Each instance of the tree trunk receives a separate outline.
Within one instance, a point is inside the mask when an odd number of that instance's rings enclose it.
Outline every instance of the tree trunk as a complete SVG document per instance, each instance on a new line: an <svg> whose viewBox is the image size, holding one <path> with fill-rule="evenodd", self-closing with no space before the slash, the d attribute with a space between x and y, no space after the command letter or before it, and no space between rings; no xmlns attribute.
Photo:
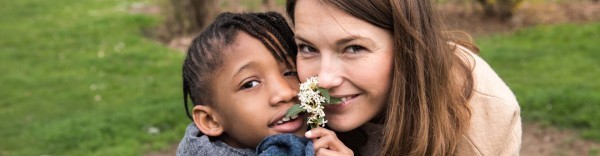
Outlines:
<svg viewBox="0 0 600 156"><path fill-rule="evenodd" d="M517 7L523 0L477 0L478 3L482 6L484 13L485 17L492 17L497 18L501 20L506 20L511 19Z"/></svg>
<svg viewBox="0 0 600 156"><path fill-rule="evenodd" d="M266 10L272 10L274 9L276 5L275 0L263 0L262 3L262 4Z"/></svg>
<svg viewBox="0 0 600 156"><path fill-rule="evenodd" d="M496 15L495 14L494 8L492 4L486 0L477 0L482 7L484 12L484 15L488 17L492 17Z"/></svg>
<svg viewBox="0 0 600 156"><path fill-rule="evenodd" d="M511 19L514 13L514 10L516 10L516 7L519 0L498 0L496 6L497 8L497 12L496 16L502 20L506 20Z"/></svg>
<svg viewBox="0 0 600 156"><path fill-rule="evenodd" d="M218 7L219 1L215 0L170 0L170 15L167 15L166 24L167 28L172 35L178 36L189 35L200 31L207 25L211 22L218 11Z"/></svg>

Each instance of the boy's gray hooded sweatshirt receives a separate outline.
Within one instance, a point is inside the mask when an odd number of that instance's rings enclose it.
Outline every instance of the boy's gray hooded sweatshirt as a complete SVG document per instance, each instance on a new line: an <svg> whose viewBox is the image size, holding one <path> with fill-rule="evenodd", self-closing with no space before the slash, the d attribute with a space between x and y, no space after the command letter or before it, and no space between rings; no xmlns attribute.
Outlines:
<svg viewBox="0 0 600 156"><path fill-rule="evenodd" d="M179 145L177 151L176 156L200 156L207 155L205 156L224 155L256 155L254 149L244 149L234 148L230 146L219 140L210 141L207 135L202 135L197 127L192 123L186 128L186 132Z"/></svg>

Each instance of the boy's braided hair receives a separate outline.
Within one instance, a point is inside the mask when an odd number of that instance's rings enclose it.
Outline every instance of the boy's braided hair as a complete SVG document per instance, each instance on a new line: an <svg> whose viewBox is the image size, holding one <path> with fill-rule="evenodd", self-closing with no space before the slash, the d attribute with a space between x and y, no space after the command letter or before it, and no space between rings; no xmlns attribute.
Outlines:
<svg viewBox="0 0 600 156"><path fill-rule="evenodd" d="M264 13L223 13L218 16L213 23L209 26L198 36L193 40L183 64L182 74L183 78L183 94L185 111L188 118L192 119L187 102L189 97L194 105L204 104L212 102L211 94L212 90L211 85L214 71L222 65L222 51L227 47L231 45L239 31L243 31L262 42L266 48L270 51L277 61L285 63L285 65L291 68L295 67L295 57L297 52L297 48L293 36L293 32L282 15L275 12L268 12Z"/></svg>

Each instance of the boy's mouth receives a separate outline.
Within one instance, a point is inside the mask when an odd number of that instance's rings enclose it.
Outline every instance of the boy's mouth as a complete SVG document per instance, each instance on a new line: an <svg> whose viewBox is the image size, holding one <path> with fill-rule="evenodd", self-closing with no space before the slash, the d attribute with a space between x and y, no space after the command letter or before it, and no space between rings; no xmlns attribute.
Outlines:
<svg viewBox="0 0 600 156"><path fill-rule="evenodd" d="M305 123L304 116L305 115L301 114L289 117L285 117L285 111L284 113L280 115L269 123L268 127L271 128L280 133L293 133L297 131L301 128L302 128Z"/></svg>
<svg viewBox="0 0 600 156"><path fill-rule="evenodd" d="M298 116L299 115L294 115L290 117L285 117L275 123L277 125L279 125L292 120L296 119Z"/></svg>

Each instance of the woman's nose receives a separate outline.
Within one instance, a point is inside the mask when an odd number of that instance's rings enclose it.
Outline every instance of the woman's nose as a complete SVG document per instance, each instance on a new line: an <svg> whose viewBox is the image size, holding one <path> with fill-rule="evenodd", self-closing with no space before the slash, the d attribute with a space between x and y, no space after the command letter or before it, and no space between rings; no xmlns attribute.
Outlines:
<svg viewBox="0 0 600 156"><path fill-rule="evenodd" d="M292 102L297 95L297 87L292 87L291 85L293 84L289 84L284 77L282 77L275 80L274 80L270 86L271 93L270 104L273 105L288 103ZM299 84L294 84L297 85Z"/></svg>
<svg viewBox="0 0 600 156"><path fill-rule="evenodd" d="M321 59L321 63L318 75L319 87L330 89L338 86L342 84L343 80L340 74L342 70L342 68L339 61L336 61L335 58L331 57L324 57Z"/></svg>

